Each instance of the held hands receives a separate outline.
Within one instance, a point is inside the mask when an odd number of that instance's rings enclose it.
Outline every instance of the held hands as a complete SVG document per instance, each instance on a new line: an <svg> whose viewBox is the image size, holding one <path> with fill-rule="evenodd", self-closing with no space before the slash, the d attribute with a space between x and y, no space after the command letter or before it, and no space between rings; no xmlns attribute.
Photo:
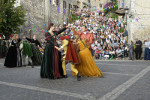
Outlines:
<svg viewBox="0 0 150 100"><path fill-rule="evenodd" d="M24 37L23 35L23 39L26 39L25 35Z"/></svg>
<svg viewBox="0 0 150 100"><path fill-rule="evenodd" d="M54 47L59 51L60 51L62 50L63 49L56 46Z"/></svg>

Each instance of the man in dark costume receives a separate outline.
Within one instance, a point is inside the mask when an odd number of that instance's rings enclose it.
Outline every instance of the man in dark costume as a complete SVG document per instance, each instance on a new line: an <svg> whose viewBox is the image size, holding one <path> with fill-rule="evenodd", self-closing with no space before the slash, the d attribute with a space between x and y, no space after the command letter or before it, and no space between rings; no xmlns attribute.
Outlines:
<svg viewBox="0 0 150 100"><path fill-rule="evenodd" d="M55 48L59 50L59 51L63 50L62 61L62 66L64 74L64 78L67 78L66 67L66 63L71 63L71 71L74 76L74 73L77 77L77 80L80 81L81 79L80 73L78 71L75 67L74 65L76 64L80 64L80 60L77 52L73 44L73 43L69 38L69 36L65 35L67 36L61 36L60 38L62 41L62 46L60 48L55 46Z"/></svg>
<svg viewBox="0 0 150 100"><path fill-rule="evenodd" d="M136 47L135 50L136 56L136 60L137 60L141 59L142 49L142 42L140 40L136 39L136 44L135 42Z"/></svg>

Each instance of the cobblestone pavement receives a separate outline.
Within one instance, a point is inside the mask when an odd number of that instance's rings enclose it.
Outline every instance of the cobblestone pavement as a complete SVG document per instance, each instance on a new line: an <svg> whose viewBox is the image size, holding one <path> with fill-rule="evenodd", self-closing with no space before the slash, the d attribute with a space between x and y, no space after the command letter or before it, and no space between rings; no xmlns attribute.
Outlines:
<svg viewBox="0 0 150 100"><path fill-rule="evenodd" d="M96 78L82 77L82 81L78 81L77 82L76 77L71 76L70 65L67 65L67 69L68 77L67 79L60 79L56 80L42 79L40 77L40 66L34 67L36 68L31 68L30 66L17 68L7 68L3 66L4 59L0 59L0 100L150 100L150 77L149 79L150 73L150 61L132 61L124 60L126 61L121 60L111 61L95 61L97 65L101 70L104 74L104 78Z"/></svg>

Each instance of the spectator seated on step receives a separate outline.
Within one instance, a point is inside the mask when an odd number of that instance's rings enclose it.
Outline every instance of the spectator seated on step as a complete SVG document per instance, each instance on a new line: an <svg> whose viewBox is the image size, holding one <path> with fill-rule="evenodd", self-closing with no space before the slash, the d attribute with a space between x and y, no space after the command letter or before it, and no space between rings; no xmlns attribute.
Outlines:
<svg viewBox="0 0 150 100"><path fill-rule="evenodd" d="M109 50L107 48L104 53L104 59L107 60L109 59Z"/></svg>
<svg viewBox="0 0 150 100"><path fill-rule="evenodd" d="M120 57L123 58L123 53L121 49L120 48L119 46L116 51L116 58Z"/></svg>

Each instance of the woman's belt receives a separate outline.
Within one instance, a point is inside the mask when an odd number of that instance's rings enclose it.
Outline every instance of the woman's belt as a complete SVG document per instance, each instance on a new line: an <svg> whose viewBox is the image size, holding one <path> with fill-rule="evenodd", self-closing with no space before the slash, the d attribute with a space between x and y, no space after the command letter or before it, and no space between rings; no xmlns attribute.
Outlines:
<svg viewBox="0 0 150 100"><path fill-rule="evenodd" d="M51 43L47 43L45 44L50 45L57 46L57 43L56 45Z"/></svg>

